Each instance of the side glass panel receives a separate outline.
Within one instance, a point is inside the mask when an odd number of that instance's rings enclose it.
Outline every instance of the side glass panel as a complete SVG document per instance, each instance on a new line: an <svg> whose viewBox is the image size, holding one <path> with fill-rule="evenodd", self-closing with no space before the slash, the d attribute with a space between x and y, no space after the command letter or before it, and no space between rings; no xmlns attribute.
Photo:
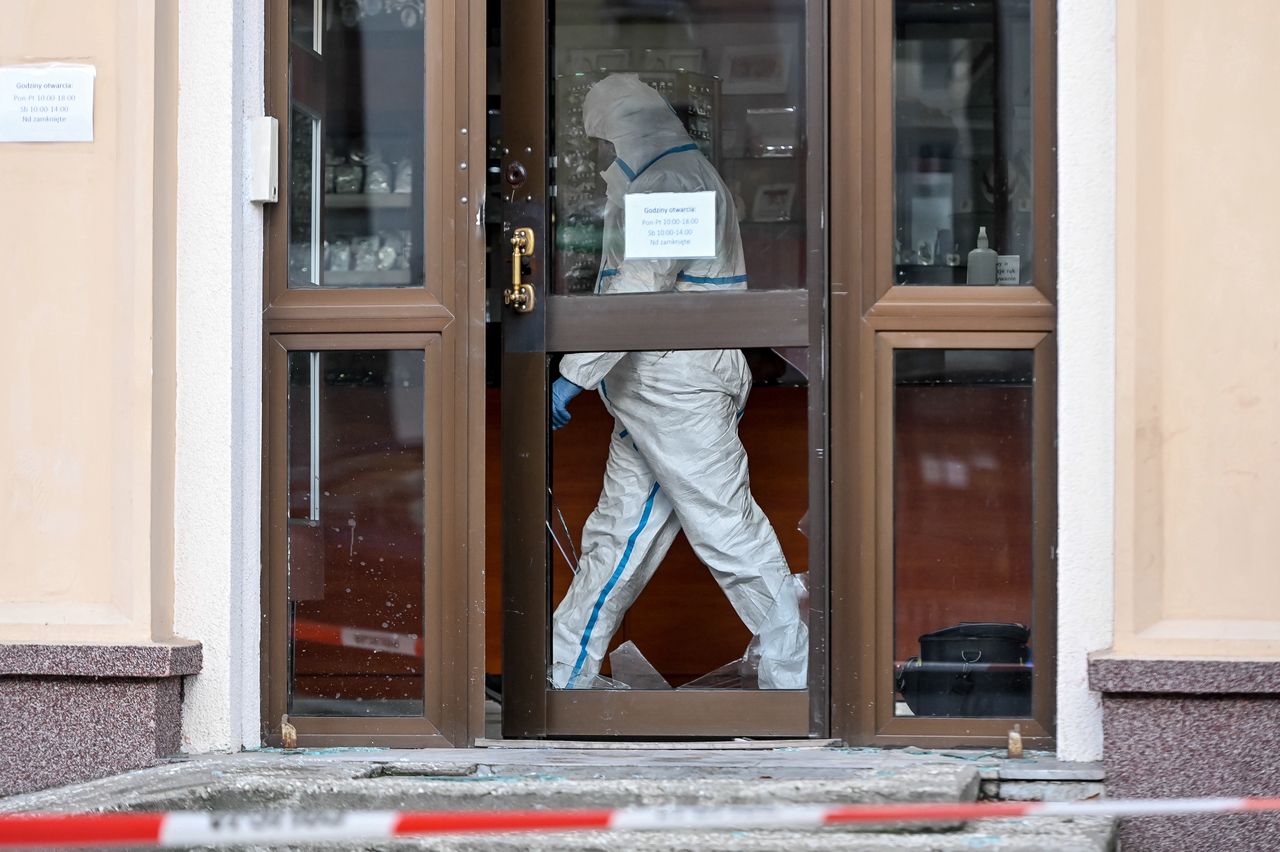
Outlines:
<svg viewBox="0 0 1280 852"><path fill-rule="evenodd" d="M807 102L806 4L801 0L775 0L767 4L617 3L600 0L554 0L552 29L554 249L551 291L560 295L674 290L783 289L806 287L806 182L811 163L806 142ZM587 92L611 75L632 75L659 95L645 104L614 78L591 99ZM680 193L676 196L639 201L628 215L624 197L652 193ZM691 193L714 192L706 207L697 207Z"/></svg>
<svg viewBox="0 0 1280 852"><path fill-rule="evenodd" d="M1034 649L1028 646L1032 612L1033 454L1033 354L1030 350L900 349L895 352L893 403L894 637L896 715L1029 717Z"/></svg>
<svg viewBox="0 0 1280 852"><path fill-rule="evenodd" d="M344 2L324 18L323 59L294 57L291 87L298 101L313 104L321 119L321 149L311 190L319 198L321 249L310 253L317 264L308 276L292 272L289 286L364 287L402 287L423 285L424 43L422 3ZM305 253L300 249L290 257L291 270L298 268ZM297 209L291 224L291 233L300 230ZM291 186L291 198L303 191Z"/></svg>
<svg viewBox="0 0 1280 852"><path fill-rule="evenodd" d="M320 121L296 105L291 111L288 167L289 209L289 239L288 280L291 287L319 284L319 273L321 261L321 243L318 237L320 218L320 198L316 184L321 167Z"/></svg>
<svg viewBox="0 0 1280 852"><path fill-rule="evenodd" d="M323 0L290 0L290 38L293 43L310 49L319 54L322 50L322 28L319 23L323 15Z"/></svg>
<svg viewBox="0 0 1280 852"><path fill-rule="evenodd" d="M1030 285L1033 265L1033 207L1032 0L978 0L962 3L939 0L894 0L894 149L895 283L910 285Z"/></svg>
<svg viewBox="0 0 1280 852"><path fill-rule="evenodd" d="M290 607L289 712L298 715L373 716L418 716L423 712L424 674L424 357L420 350L294 351L288 355L288 583Z"/></svg>

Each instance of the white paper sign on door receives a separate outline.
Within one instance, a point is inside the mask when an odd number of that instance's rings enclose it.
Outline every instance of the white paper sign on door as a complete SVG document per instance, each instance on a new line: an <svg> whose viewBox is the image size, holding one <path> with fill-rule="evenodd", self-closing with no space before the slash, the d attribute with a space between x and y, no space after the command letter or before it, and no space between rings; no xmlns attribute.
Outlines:
<svg viewBox="0 0 1280 852"><path fill-rule="evenodd" d="M683 259L712 258L716 255L715 238L716 194L713 190L687 193L630 193L625 196L625 259Z"/></svg>
<svg viewBox="0 0 1280 852"><path fill-rule="evenodd" d="M91 65L59 64L0 66L0 142L93 142L93 112L95 67Z"/></svg>

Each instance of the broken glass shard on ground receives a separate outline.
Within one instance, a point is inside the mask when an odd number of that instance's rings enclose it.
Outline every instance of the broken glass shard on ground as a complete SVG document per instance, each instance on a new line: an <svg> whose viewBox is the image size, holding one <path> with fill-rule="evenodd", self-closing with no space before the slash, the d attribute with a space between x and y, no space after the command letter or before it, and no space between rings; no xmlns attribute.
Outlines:
<svg viewBox="0 0 1280 852"><path fill-rule="evenodd" d="M628 685L619 681L600 675L588 677L579 674L576 678L572 678L572 674L571 667L562 663L558 663L548 668L548 683L553 688L594 689L621 690L631 689ZM572 679L572 685L563 687L557 687L557 683L568 683Z"/></svg>
<svg viewBox="0 0 1280 852"><path fill-rule="evenodd" d="M632 689L663 690L671 689L670 684L644 656L633 642L628 640L611 652L609 656L612 678L626 685Z"/></svg>
<svg viewBox="0 0 1280 852"><path fill-rule="evenodd" d="M678 689L757 689L758 658L754 662L745 655L739 659L718 668L709 673L682 685Z"/></svg>
<svg viewBox="0 0 1280 852"><path fill-rule="evenodd" d="M742 657L683 685L678 689L757 689L761 687L779 689L802 689L806 687L808 634L807 626L809 603L807 573L790 575L780 587L779 594L757 634L752 637ZM790 615L798 610L801 630L794 629L795 622Z"/></svg>

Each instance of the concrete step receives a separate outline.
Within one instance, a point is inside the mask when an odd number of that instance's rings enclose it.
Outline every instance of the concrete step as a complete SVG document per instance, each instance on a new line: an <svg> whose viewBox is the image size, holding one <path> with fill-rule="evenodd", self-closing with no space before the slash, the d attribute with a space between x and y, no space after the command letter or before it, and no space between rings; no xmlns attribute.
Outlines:
<svg viewBox="0 0 1280 852"><path fill-rule="evenodd" d="M28 811L167 810L474 810L662 805L753 805L976 801L982 772L993 773L994 766L958 759L852 749L795 748L771 750L586 750L552 749L383 752L333 750L309 754L250 753L183 760L82 784L0 800L0 812ZM1103 852L1113 848L1112 821L1028 819L917 826L873 826L804 832L791 831L592 833L458 837L374 844L363 848L379 850L573 850L788 850L961 850ZM325 851L354 848L346 844L271 848Z"/></svg>
<svg viewBox="0 0 1280 852"><path fill-rule="evenodd" d="M525 752L499 763L480 762L474 750L461 759L359 761L287 755L232 755L168 764L82 784L0 800L0 809L224 810L275 808L404 810L581 807L616 807L628 805L702 804L707 805L810 803L959 802L977 800L980 777L975 766L915 763L879 767L831 753L819 755L750 752L648 753L637 759L615 753Z"/></svg>

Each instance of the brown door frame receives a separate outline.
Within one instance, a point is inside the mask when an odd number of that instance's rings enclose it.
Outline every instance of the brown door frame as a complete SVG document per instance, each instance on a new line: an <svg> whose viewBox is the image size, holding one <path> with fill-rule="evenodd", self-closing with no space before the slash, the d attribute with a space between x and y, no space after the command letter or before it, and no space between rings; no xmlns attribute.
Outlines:
<svg viewBox="0 0 1280 852"><path fill-rule="evenodd" d="M535 80L516 99L503 92L504 143L508 147L502 163L505 175L518 169L526 175L527 183L513 189L508 204L521 204L520 210L505 210L504 238L517 226L533 227L538 250L530 257L529 282L534 286L537 304L542 306L517 325L510 322L514 314L505 310L502 320L503 348L501 370L502 536L503 558L502 727L506 738L538 736L546 729L545 668L532 663L533 653L522 653L513 636L534 637L550 616L548 588L532 579L544 575L547 551L544 528L547 499L545 490L549 472L545 425L547 421L547 371L545 355L545 227L546 171L545 128L549 111L544 70L548 21L542 1L504 0L500 14L503 28L502 67L527 69ZM511 424L511 412L522 411L528 423ZM507 32L521 33L520 39L505 38ZM497 248L506 257L504 245Z"/></svg>
<svg viewBox="0 0 1280 852"><path fill-rule="evenodd" d="M423 175L425 286L413 288L288 288L288 161L291 52L288 3L274 0L266 4L266 108L280 119L280 173L286 176L280 204L266 208L264 274L264 475L262 575L262 709L266 743L280 746L280 719L288 705L289 632L285 500L287 351L406 348L423 350L427 359L424 464L428 517L424 559L424 637L427 643L423 714L417 717L375 718L290 716L301 746L387 746L468 745L483 733L483 691L484 235L477 213L484 191L485 12L483 5L461 0L428 3L424 29L426 81ZM298 69L319 67L313 53L294 66Z"/></svg>
<svg viewBox="0 0 1280 852"><path fill-rule="evenodd" d="M1056 0L1033 0L1034 286L1008 287L895 286L893 261L894 125L893 106L894 0L832 0L830 41L853 49L832 52L832 150L846 153L831 163L832 198L831 291L831 359L836 379L831 385L832 469L831 514L842 521L832 523L832 735L864 745L993 746L1003 744L1012 725L1018 722L1029 747L1052 748L1055 715L1056 571L1053 556L1056 533L1056 177L1055 136ZM1033 631L1036 665L1032 719L893 717L892 373L892 349L902 347L1029 348L1035 351L1034 446Z"/></svg>
<svg viewBox="0 0 1280 852"><path fill-rule="evenodd" d="M504 130L507 151L503 170L519 164L530 176L512 195L524 205L507 223L535 227L539 249L530 270L541 306L531 316L504 312L503 401L504 429L504 526L504 735L508 737L579 736L827 736L830 703L827 696L827 587L826 504L828 491L825 357L810 360L823 368L810 376L809 409L811 536L810 688L806 691L627 691L553 690L546 684L547 637L551 602L546 571L550 563L545 527L547 514L546 352L808 345L821 352L826 346L826 235L814 222L826 220L826 3L806 0L806 37L808 41L808 199L820 199L807 210L809 281L805 291L726 293L711 299L690 294L661 294L603 299L547 295L545 249L553 244L544 228L545 180L541 164L547 163L549 25L547 0L504 0Z"/></svg>
<svg viewBox="0 0 1280 852"><path fill-rule="evenodd" d="M876 708L891 698L891 665L883 618L891 618L892 565L883 552L888 530L882 518L885 420L869 403L879 385L877 351L883 333L907 332L918 345L930 331L973 335L1038 333L1036 411L1036 620L1041 629L1034 717L1030 745L1051 745L1055 673L1050 647L1057 618L1052 549L1056 524L1053 390L1056 384L1055 82L1055 0L1034 0L1036 286L1013 288L892 287L892 0L830 0L825 33L814 44L843 46L829 53L830 147L840 154L829 162L829 298L804 302L806 317L827 316L833 372L829 400L830 551L828 644L813 651L824 673L830 659L829 703L811 712L810 730L865 744L993 745L1003 741L1011 720L892 719ZM485 237L477 206L485 191L483 169L458 166L484 163L485 25L483 3L428 3L428 87L426 233L427 289L307 292L301 300L286 288L287 237L284 204L266 212L264 350L270 353L274 335L321 335L289 339L301 347L356 346L360 334L439 334L439 361L457 380L440 386L447 412L442 454L444 553L442 602L453 608L452 645L443 648L440 716L404 733L305 719L298 725L303 745L468 744L483 732L483 441L483 405ZM278 721L284 703L287 621L278 612L286 581L280 538L273 533L272 506L282 495L264 475L263 613L263 719L269 744L279 745ZM286 174L289 47L286 3L267 3L267 110L281 120L282 174ZM270 472L283 456L278 375L270 374L264 388L264 464ZM521 727L544 730L548 702L530 701ZM510 0L503 20L519 19L534 4ZM589 718L601 710L585 692L576 714ZM544 139L532 138L530 161L545 162ZM640 697L634 709L647 715L667 710ZM573 325L552 315L545 335ZM510 696L534 686L508 680ZM976 338L947 336L943 340L973 345ZM516 601L535 612L543 599ZM992 336L990 345L1010 346L1009 338ZM745 309L738 321L746 328L752 313ZM673 305L669 317L688 316Z"/></svg>
<svg viewBox="0 0 1280 852"><path fill-rule="evenodd" d="M424 414L423 479L426 496L424 565L428 566L421 603L424 619L424 712L422 717L382 717L352 718L290 714L291 723L299 730L299 745L362 745L374 743L414 747L450 745L444 731L450 703L459 700L445 689L443 667L430 665L430 660L447 660L449 647L457 643L450 634L457 629L456 616L445 605L444 572L430 570L442 564L445 551L451 545L443 522L444 502L430 497L445 494L442 448L451 438L446 421L448 406L444 397L441 335L433 333L302 334L275 334L268 338L265 377L270 413L287 411L289 353L297 351L375 350L420 350L424 356ZM288 596L275 594L267 603L268 622L272 643L269 671L272 685L288 682ZM267 549L270 554L287 554L289 530L286 499L274 499L266 508L269 517ZM288 494L288 461L286 452L271 453L266 473L270 494ZM284 416L270 417L267 438L270 447L287 447L287 422ZM268 696L270 703L269 724L287 709L281 689ZM284 585L284 560L275 558L270 564L271 579Z"/></svg>

